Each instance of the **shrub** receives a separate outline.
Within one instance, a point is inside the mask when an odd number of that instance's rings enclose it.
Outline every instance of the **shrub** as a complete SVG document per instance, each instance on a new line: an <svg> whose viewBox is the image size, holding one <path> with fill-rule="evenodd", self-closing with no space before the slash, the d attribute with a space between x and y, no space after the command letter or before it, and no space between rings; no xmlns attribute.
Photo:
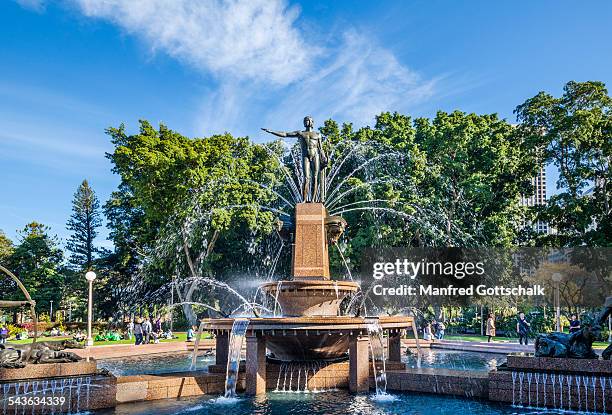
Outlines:
<svg viewBox="0 0 612 415"><path fill-rule="evenodd" d="M21 327L17 326L19 325L8 324L9 336L9 337L13 337L17 335L17 334L25 331L25 329Z"/></svg>

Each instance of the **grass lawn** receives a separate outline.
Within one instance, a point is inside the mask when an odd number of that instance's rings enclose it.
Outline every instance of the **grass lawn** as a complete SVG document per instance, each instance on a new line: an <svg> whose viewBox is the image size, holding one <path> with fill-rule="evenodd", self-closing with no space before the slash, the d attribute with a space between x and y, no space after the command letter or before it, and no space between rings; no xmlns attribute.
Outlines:
<svg viewBox="0 0 612 415"><path fill-rule="evenodd" d="M480 342L487 342L487 336L469 335L446 335L445 340L467 341ZM518 343L518 338L495 337L491 340L494 342ZM609 344L606 342L595 342L592 347L599 348L606 348Z"/></svg>
<svg viewBox="0 0 612 415"><path fill-rule="evenodd" d="M106 345L129 344L133 344L135 340L132 337L132 340L124 339L126 340L110 341L94 341L94 346ZM178 338L174 339L164 339L160 340L160 343L171 342L182 342L186 341L186 332L175 332L174 335ZM59 336L51 337L47 337L43 336L39 337L37 341L55 341L67 339L72 339L72 337ZM24 344L31 343L33 339L29 338L30 339L18 340L10 340L7 342L14 344ZM205 338L204 333L202 338Z"/></svg>

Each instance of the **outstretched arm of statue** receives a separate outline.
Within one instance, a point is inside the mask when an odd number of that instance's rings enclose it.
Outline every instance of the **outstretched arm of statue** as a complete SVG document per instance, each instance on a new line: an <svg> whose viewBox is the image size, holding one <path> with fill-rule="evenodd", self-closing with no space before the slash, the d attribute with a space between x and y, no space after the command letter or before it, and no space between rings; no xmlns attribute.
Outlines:
<svg viewBox="0 0 612 415"><path fill-rule="evenodd" d="M261 128L262 130L266 132L274 135L280 137L298 137L298 131L290 132L275 131L267 129L268 128Z"/></svg>

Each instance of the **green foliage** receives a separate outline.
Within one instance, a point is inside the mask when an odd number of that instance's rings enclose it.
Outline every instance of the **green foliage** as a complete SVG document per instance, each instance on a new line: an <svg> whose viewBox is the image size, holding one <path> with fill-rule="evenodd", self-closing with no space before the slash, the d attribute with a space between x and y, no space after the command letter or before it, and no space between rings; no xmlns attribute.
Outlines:
<svg viewBox="0 0 612 415"><path fill-rule="evenodd" d="M71 252L70 262L74 269L79 270L87 270L91 269L97 249L94 245L94 241L97 235L97 228L101 226L100 207L99 202L93 190L89 185L88 181L84 179L75 194L72 203L72 214L67 223L67 229L72 233L66 244L67 249Z"/></svg>
<svg viewBox="0 0 612 415"><path fill-rule="evenodd" d="M37 312L49 312L51 299L57 305L61 300L65 277L62 269L63 253L59 247L57 239L48 234L49 228L43 224L32 222L24 227L20 235L20 242L15 248L8 262L10 268L19 278L37 304ZM2 298L23 300L23 293L11 282L2 286Z"/></svg>
<svg viewBox="0 0 612 415"><path fill-rule="evenodd" d="M139 265L146 259L146 266L138 281L140 298L155 292L175 274L181 279L191 276L192 272L203 274L231 269L238 258L250 257L245 241L260 241L259 232L271 233L274 215L258 207L272 199L272 193L261 186L273 187L277 179L278 163L273 155L279 146L274 144L266 146L253 144L246 138L236 138L228 134L199 139L189 139L161 125L157 131L147 121L141 121L139 134L127 135L124 126L107 130L116 149L109 157L122 180L119 191L115 192L105 207L115 247L114 257L107 257L112 263L106 264L121 276L133 277ZM189 266L190 261L195 264L194 269Z"/></svg>
<svg viewBox="0 0 612 415"><path fill-rule="evenodd" d="M351 264L359 264L364 248L383 246L418 246L507 247L521 241L525 209L519 206L519 194L532 191L530 183L542 160L537 150L517 133L514 127L494 114L486 115L468 114L457 111L452 113L439 112L433 120L421 118L413 121L410 117L396 113L384 113L378 116L374 128L366 127L354 132L351 125L338 126L334 121L327 121L321 131L326 137L326 144L336 162L342 160L347 148L354 148L353 157L344 161L339 177L351 176L337 193L346 194L338 204L364 206L363 201L387 200L382 207L391 208L395 213L383 210L362 210L343 213L349 224L341 245ZM338 255L332 251L331 260L336 271L341 271L343 266Z"/></svg>
<svg viewBox="0 0 612 415"><path fill-rule="evenodd" d="M546 236L541 242L555 246L577 246L585 244L591 246L612 246L612 194L610 161L612 157L612 99L603 83L594 81L580 83L572 81L565 84L563 96L556 98L542 91L515 109L520 125L518 130L523 139L532 143L541 150L547 162L551 162L559 168L558 194L551 197L547 207L539 212L539 218L547 222L557 230L557 234Z"/></svg>
<svg viewBox="0 0 612 415"><path fill-rule="evenodd" d="M13 253L14 249L12 241L8 238L2 230L0 230L0 263L2 263L8 259L12 253Z"/></svg>
<svg viewBox="0 0 612 415"><path fill-rule="evenodd" d="M540 163L536 153L515 132L511 125L494 114L490 115L467 114L457 111L450 114L439 112L433 120L421 119L416 120L416 141L426 154L427 173L420 187L428 203L444 222L443 234L440 244L448 246L508 246L515 242L520 228L521 210L518 206L518 196L526 190Z"/></svg>

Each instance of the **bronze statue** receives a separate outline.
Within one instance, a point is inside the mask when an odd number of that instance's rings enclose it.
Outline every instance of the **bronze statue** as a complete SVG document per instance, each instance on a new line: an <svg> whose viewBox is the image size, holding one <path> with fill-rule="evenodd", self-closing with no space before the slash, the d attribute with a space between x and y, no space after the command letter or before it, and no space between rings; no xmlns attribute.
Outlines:
<svg viewBox="0 0 612 415"><path fill-rule="evenodd" d="M612 313L612 297L607 297L604 306L604 310L600 314L598 320L598 324L601 325L605 324L609 317ZM602 358L605 360L611 360L612 356L612 344L610 344L604 351L602 354Z"/></svg>
<svg viewBox="0 0 612 415"><path fill-rule="evenodd" d="M578 331L570 334L556 332L545 335L540 335L536 338L535 345L535 356L542 357L572 358L585 359L598 359L598 355L594 351L592 347L593 342L599 337L600 331L598 327L587 326Z"/></svg>
<svg viewBox="0 0 612 415"><path fill-rule="evenodd" d="M604 308L597 319L594 325L586 325L581 329L571 334L559 333L558 332L537 336L535 344L535 355L542 357L560 357L590 359L597 359L598 357L592 347L593 342L599 337L601 332L600 326L605 323L612 312L612 297L607 297ZM602 354L603 360L610 360L612 353L612 344Z"/></svg>
<svg viewBox="0 0 612 415"><path fill-rule="evenodd" d="M63 340L61 341L54 341L40 342L28 344L4 344L0 345L0 367L7 368L23 368L29 363L37 364L54 363L61 363L76 362L83 359L74 353L65 351L66 348L84 348L84 346L72 340Z"/></svg>
<svg viewBox="0 0 612 415"><path fill-rule="evenodd" d="M347 223L345 219L340 216L326 216L325 223L327 234L328 244L337 244L340 238L346 229Z"/></svg>
<svg viewBox="0 0 612 415"><path fill-rule="evenodd" d="M328 160L323 150L321 134L314 130L314 122L312 116L305 116L304 121L305 131L296 131L290 132L274 131L264 128L262 130L279 137L294 137L298 138L300 143L302 156L302 165L304 176L302 194L304 202L312 202L316 201L325 202L325 169L327 166ZM314 177L314 183L311 188L311 182Z"/></svg>

